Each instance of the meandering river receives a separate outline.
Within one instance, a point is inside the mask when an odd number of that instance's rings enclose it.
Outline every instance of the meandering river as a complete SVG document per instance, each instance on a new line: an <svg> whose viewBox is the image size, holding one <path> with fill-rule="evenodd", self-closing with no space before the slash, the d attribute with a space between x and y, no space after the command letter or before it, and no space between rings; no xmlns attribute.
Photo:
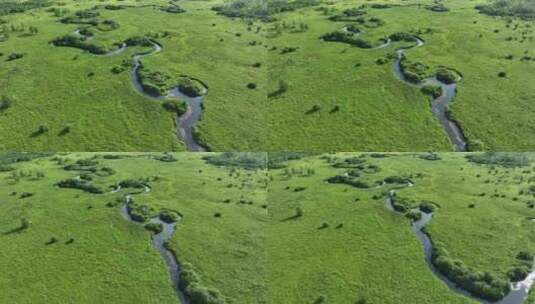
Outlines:
<svg viewBox="0 0 535 304"><path fill-rule="evenodd" d="M171 278L172 286L177 296L178 302L180 304L188 304L187 299L179 288L180 266L174 254L167 248L165 244L173 235L176 229L176 223L168 223L163 221L157 216L150 219L148 223L161 224L164 230L152 236L152 242L153 246L160 254L164 260ZM121 208L121 214L123 218L137 225L142 224L133 220L129 211L128 206L132 200L132 195L128 194L125 198L125 201ZM151 190L149 187L145 186L145 192L150 192ZM117 192L122 188L118 187L113 192Z"/></svg>
<svg viewBox="0 0 535 304"><path fill-rule="evenodd" d="M495 302L491 302L474 297L466 291L458 287L446 277L441 274L432 262L432 257L433 245L431 240L427 234L421 230L433 219L433 213L427 213L423 212L418 209L413 209L421 213L421 219L413 222L411 226L411 230L417 237L422 245L425 255L425 259L428 266L434 275L440 279L451 290L456 293L460 294L480 303L485 304L522 304L527 299L530 289L535 283L535 264L531 272L522 282L512 282L510 291L502 300ZM402 213L397 212L393 207L392 203L395 196L395 191L391 190L386 200L385 205L387 209L401 215Z"/></svg>
<svg viewBox="0 0 535 304"><path fill-rule="evenodd" d="M195 97L191 97L181 92L178 86L169 90L165 96L159 96L151 94L145 91L141 83L139 71L142 66L141 58L161 52L163 48L159 43L153 40L149 40L153 49L152 51L137 53L133 55L133 67L131 73L131 81L134 88L137 92L147 98L155 100L162 101L166 98L170 98L182 100L187 104L187 111L181 115L176 114L176 134L184 143L188 151L202 152L206 150L203 146L198 143L194 135L194 125L201 119L202 111L202 105L204 100L204 96L207 92L207 87L204 88L201 96ZM123 52L128 46L123 42L115 49L101 56L112 56ZM75 36L82 37L88 42L94 37L83 35L78 28L74 33Z"/></svg>
<svg viewBox="0 0 535 304"><path fill-rule="evenodd" d="M408 81L402 71L401 62L404 57L405 50L412 48L416 48L424 45L424 41L418 37L414 37L416 45L396 49L396 59L393 65L393 70L396 77L409 85L418 87L420 88L427 85L440 86L442 94L438 97L432 100L431 105L433 115L439 120L452 144L453 144L457 151L466 151L467 147L466 140L459 125L454 121L450 120L447 114L447 110L448 104L455 98L457 85L455 83L447 84L439 80L435 77L426 78L420 83L416 84Z"/></svg>

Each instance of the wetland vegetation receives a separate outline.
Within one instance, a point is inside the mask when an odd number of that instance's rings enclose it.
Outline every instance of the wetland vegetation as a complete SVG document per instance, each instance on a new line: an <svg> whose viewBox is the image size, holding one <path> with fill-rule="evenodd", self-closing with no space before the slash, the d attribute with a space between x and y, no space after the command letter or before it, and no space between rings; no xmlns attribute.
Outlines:
<svg viewBox="0 0 535 304"><path fill-rule="evenodd" d="M521 304L532 303L534 282L535 228L535 155L528 153L284 153L12 153L0 153L0 212L5 220L0 222L0 267L11 270L0 274L0 303L37 302L41 301L91 303L96 300L117 303L143 302L216 304L233 303L399 303L408 298L414 303L478 303Z"/></svg>
<svg viewBox="0 0 535 304"><path fill-rule="evenodd" d="M341 151L518 150L532 150L535 146L531 118L534 110L533 67L535 63L534 6L531 0L424 1L290 0L132 1L28 1L2 1L0 10L0 149L75 151L207 150L290 151ZM193 119L176 117L188 112L189 107L195 114ZM398 62L405 81L401 81L395 71ZM41 125L47 127L48 132L34 133ZM165 101L170 93L173 103ZM188 101L187 97L203 100Z"/></svg>

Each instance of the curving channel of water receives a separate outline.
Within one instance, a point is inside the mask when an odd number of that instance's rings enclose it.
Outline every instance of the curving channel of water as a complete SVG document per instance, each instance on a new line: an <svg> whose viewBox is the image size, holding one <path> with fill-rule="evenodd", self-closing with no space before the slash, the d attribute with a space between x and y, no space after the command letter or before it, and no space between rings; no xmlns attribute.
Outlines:
<svg viewBox="0 0 535 304"><path fill-rule="evenodd" d="M173 288L177 296L178 302L180 304L188 304L187 298L185 296L179 288L180 266L174 254L170 250L166 248L166 243L173 235L176 229L176 223L167 223L163 221L157 216L150 219L149 223L161 224L163 226L163 230L159 233L152 235L152 243L154 247L160 254L167 266L169 274L171 278ZM132 219L131 215L128 209L128 206L132 199L131 193L125 197L125 201L121 208L121 214L123 218L137 225L141 224ZM121 189L120 186L111 192L113 193L117 192ZM145 185L145 192L149 192L150 188Z"/></svg>
<svg viewBox="0 0 535 304"><path fill-rule="evenodd" d="M188 151L197 152L202 152L207 150L197 142L193 134L194 126L201 118L204 96L207 92L206 86L199 97L191 97L181 92L178 86L168 91L166 96L159 96L147 93L142 86L139 74L139 70L142 65L141 60L143 57L152 55L160 52L163 48L160 44L153 40L149 40L154 50L147 52L137 53L133 55L133 66L131 74L131 81L134 88L137 92L147 98L162 101L165 97L182 100L187 104L187 111L181 115L176 114L176 134L178 138L182 139ZM103 56L109 56L116 55L122 52L126 49L127 45L123 42L114 50L102 55ZM92 40L93 36L86 36L81 33L79 28L73 34L79 37L84 37L86 41Z"/></svg>
<svg viewBox="0 0 535 304"><path fill-rule="evenodd" d="M431 101L432 112L442 125L452 143L457 151L466 151L467 147L466 140L459 125L454 121L450 120L447 115L447 110L448 104L455 98L457 85L455 83L447 84L439 80L435 77L428 78L419 84L415 84L407 80L402 72L401 65L401 61L404 57L405 49L416 48L424 45L424 41L414 35L416 41L416 45L396 49L396 59L393 65L393 70L396 77L409 85L418 87L420 88L426 85L440 86L442 90L442 94Z"/></svg>
<svg viewBox="0 0 535 304"><path fill-rule="evenodd" d="M430 238L422 229L430 222L433 217L433 213L425 213L416 208L415 210L419 211L421 215L421 219L413 222L411 226L411 230L418 238L424 250L426 263L435 276L439 278L451 291L465 296L483 304L522 304L527 299L530 289L535 283L535 265L531 272L523 281L511 283L511 291L503 298L496 302L491 302L474 297L468 292L456 286L456 284L440 273L436 268L432 262L432 257L433 245ZM392 204L395 196L395 191L391 190L385 202L385 205L387 209L397 214L402 214L394 209ZM407 186L412 186L412 183Z"/></svg>

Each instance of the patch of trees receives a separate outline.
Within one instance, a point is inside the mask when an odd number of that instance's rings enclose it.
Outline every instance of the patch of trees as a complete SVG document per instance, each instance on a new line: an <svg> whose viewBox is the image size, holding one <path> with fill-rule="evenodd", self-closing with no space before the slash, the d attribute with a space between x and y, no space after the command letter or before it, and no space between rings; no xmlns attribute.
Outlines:
<svg viewBox="0 0 535 304"><path fill-rule="evenodd" d="M513 16L518 17L524 19L535 19L535 2L531 0L492 0L487 4L477 5L476 8L481 13L493 16Z"/></svg>
<svg viewBox="0 0 535 304"><path fill-rule="evenodd" d="M145 92L151 95L156 96L162 96L166 94L170 87L169 82L171 77L167 74L163 72L159 71L151 71L142 67L138 69L138 74L140 81L142 87Z"/></svg>
<svg viewBox="0 0 535 304"><path fill-rule="evenodd" d="M390 198L391 205L393 209L397 212L404 213L406 213L412 209L412 206L413 202L406 198L396 196Z"/></svg>
<svg viewBox="0 0 535 304"><path fill-rule="evenodd" d="M361 7L357 8L353 8L344 10L341 14L336 15L329 17L330 20L335 21L355 21L355 17L363 16L363 15L367 14L366 10L365 10Z"/></svg>
<svg viewBox="0 0 535 304"><path fill-rule="evenodd" d="M199 83L199 82L188 77L180 77L177 83L178 89L179 87L180 92L190 97L197 97L202 96L204 92L204 88L202 84Z"/></svg>
<svg viewBox="0 0 535 304"><path fill-rule="evenodd" d="M319 5L320 1L318 0L295 0L291 1L283 0L234 0L226 4L212 7L212 10L216 11L218 14L233 18L248 18L259 19L268 22L275 20L272 15L284 12L294 11L302 8Z"/></svg>
<svg viewBox="0 0 535 304"><path fill-rule="evenodd" d="M409 33L405 32L398 32L391 34L389 37L392 41L396 42L398 41L415 42L416 40L415 36Z"/></svg>
<svg viewBox="0 0 535 304"><path fill-rule="evenodd" d="M102 31L109 31L114 30L119 28L119 24L113 20L104 20L98 24L98 29Z"/></svg>
<svg viewBox="0 0 535 304"><path fill-rule="evenodd" d="M61 19L60 22L67 24L86 24L94 26L97 26L99 23L100 22L96 19L85 20L85 19L73 16L69 16L71 17L66 17Z"/></svg>
<svg viewBox="0 0 535 304"><path fill-rule="evenodd" d="M527 166L530 164L529 160L526 155L513 153L499 152L486 152L484 153L480 153L467 155L466 158L471 162L479 164L492 165L507 167L520 167Z"/></svg>
<svg viewBox="0 0 535 304"><path fill-rule="evenodd" d="M419 206L420 211L424 212L425 213L431 213L435 212L437 208L436 204L435 204L431 202L423 201L425 202L421 202Z"/></svg>
<svg viewBox="0 0 535 304"><path fill-rule="evenodd" d="M455 83L457 80L457 74L449 69L442 68L437 70L435 75L438 80L444 83L449 84Z"/></svg>
<svg viewBox="0 0 535 304"><path fill-rule="evenodd" d="M145 228L146 229L153 232L155 234L161 233L163 230L163 225L160 223L149 223L144 226Z"/></svg>
<svg viewBox="0 0 535 304"><path fill-rule="evenodd" d="M59 37L53 40L52 44L59 47L72 47L82 49L94 54L100 55L104 54L108 51L103 47L85 42L85 38L78 37L67 35L68 36Z"/></svg>
<svg viewBox="0 0 535 304"><path fill-rule="evenodd" d="M411 181L407 178L399 176L389 176L384 179L384 181L385 183L390 184L406 184Z"/></svg>
<svg viewBox="0 0 535 304"><path fill-rule="evenodd" d="M146 204L139 204L135 203L133 199L130 199L129 204L128 202L127 209L128 213L132 219L133 220L141 223L145 222L149 219L150 215L150 212L154 210Z"/></svg>
<svg viewBox="0 0 535 304"><path fill-rule="evenodd" d="M208 163L217 166L234 167L238 167L246 169L265 169L267 166L267 158L265 154L258 153L242 152L236 153L232 152L226 152L224 153L204 156L203 159Z"/></svg>
<svg viewBox="0 0 535 304"><path fill-rule="evenodd" d="M149 47L153 45L150 39L146 37L136 36L126 39L124 42L127 46L138 46Z"/></svg>
<svg viewBox="0 0 535 304"><path fill-rule="evenodd" d="M52 2L48 1L38 0L27 0L23 2L13 1L4 1L0 2L0 16L9 14L20 13L33 9L51 6Z"/></svg>
<svg viewBox="0 0 535 304"><path fill-rule="evenodd" d="M353 187L360 188L370 188L369 184L363 181L356 179L353 177L348 176L344 175L336 175L336 176L328 178L326 181L329 183L334 184L344 184L349 185Z"/></svg>
<svg viewBox="0 0 535 304"><path fill-rule="evenodd" d="M426 85L421 88L421 91L425 94L432 96L433 98L437 98L441 96L442 94L442 87L437 85Z"/></svg>
<svg viewBox="0 0 535 304"><path fill-rule="evenodd" d="M121 186L123 188L129 188L144 189L146 185L144 182L137 180L127 179L129 180L124 180L120 182L119 181L119 186Z"/></svg>
<svg viewBox="0 0 535 304"><path fill-rule="evenodd" d="M360 48L370 48L374 47L370 43L366 41L356 37L351 33L343 32L339 31L335 31L335 32L328 33L321 36L320 38L324 40L325 41L340 42L345 43L356 46Z"/></svg>
<svg viewBox="0 0 535 304"><path fill-rule="evenodd" d="M290 152L283 151L279 152L271 152L269 153L268 162L268 168L273 169L282 168L286 167L286 162L292 160L297 160L307 155L309 155L308 153L300 152Z"/></svg>
<svg viewBox="0 0 535 304"><path fill-rule="evenodd" d="M95 18L101 15L100 14L100 13L94 10L91 10L87 9L89 10L84 10L76 11L75 14L77 17L82 19Z"/></svg>
<svg viewBox="0 0 535 304"><path fill-rule="evenodd" d="M403 57L400 62L400 69L406 80L413 83L419 83L426 78L428 73L429 67L423 63L419 62L414 62L407 59Z"/></svg>
<svg viewBox="0 0 535 304"><path fill-rule="evenodd" d="M166 223L170 224L173 223L177 222L180 218L180 216L177 212L169 210L164 210L159 213L159 219Z"/></svg>
<svg viewBox="0 0 535 304"><path fill-rule="evenodd" d="M451 281L463 289L480 298L493 302L502 299L510 290L509 282L487 272L476 272L470 269L461 262L461 261L450 258L448 252L441 243L433 243L432 262L441 274L445 276Z"/></svg>
<svg viewBox="0 0 535 304"><path fill-rule="evenodd" d="M182 263L181 268L179 283L179 287L191 304L225 304L226 302L222 294L216 289L207 287L202 284L200 277L196 272L192 265L188 263Z"/></svg>
<svg viewBox="0 0 535 304"><path fill-rule="evenodd" d="M87 181L82 179L66 179L56 183L56 187L57 186L61 188L68 188L77 189L81 190L85 192L97 194L103 193L102 189L99 188L93 185Z"/></svg>
<svg viewBox="0 0 535 304"><path fill-rule="evenodd" d="M117 5L107 4L109 5L105 5L104 8L108 10L119 10L124 9L127 7L123 5Z"/></svg>
<svg viewBox="0 0 535 304"><path fill-rule="evenodd" d="M170 112L175 113L180 116L180 115L184 114L187 110L187 105L184 101L175 99L168 99L163 102L162 105L164 109Z"/></svg>

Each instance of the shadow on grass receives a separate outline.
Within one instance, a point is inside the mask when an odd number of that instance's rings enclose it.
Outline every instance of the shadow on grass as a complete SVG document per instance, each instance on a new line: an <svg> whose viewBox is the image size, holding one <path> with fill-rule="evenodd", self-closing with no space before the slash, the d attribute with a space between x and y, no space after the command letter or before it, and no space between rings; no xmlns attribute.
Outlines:
<svg viewBox="0 0 535 304"><path fill-rule="evenodd" d="M10 234L20 233L24 231L25 229L24 227L20 226L19 227L12 229L3 233L3 235L12 235Z"/></svg>

